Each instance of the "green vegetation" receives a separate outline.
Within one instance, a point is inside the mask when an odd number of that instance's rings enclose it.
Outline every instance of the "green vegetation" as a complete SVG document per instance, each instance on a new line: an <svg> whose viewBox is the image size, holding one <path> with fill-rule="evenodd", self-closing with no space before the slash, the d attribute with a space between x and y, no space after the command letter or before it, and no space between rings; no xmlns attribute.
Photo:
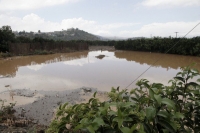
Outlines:
<svg viewBox="0 0 200 133"><path fill-rule="evenodd" d="M4 52L4 53L9 51L8 43L14 42L15 38L15 36L12 32L12 30L10 26L2 26L0 29L0 52Z"/></svg>
<svg viewBox="0 0 200 133"><path fill-rule="evenodd" d="M64 41L77 40L99 40L99 37L98 37L94 35L89 33L82 30L77 29L79 28L74 29L76 28L71 28L71 29L59 31L49 32L41 32L39 29L38 33L29 32L23 31L21 31L17 33L15 33L16 36L23 37L32 38L30 39L39 38L45 38L45 39L58 41L60 40Z"/></svg>
<svg viewBox="0 0 200 133"><path fill-rule="evenodd" d="M172 49L167 53L176 54L185 55L200 56L200 37L195 37L193 38L160 38L146 39L128 40L124 42L122 41L117 43L115 46L117 49L126 50L142 51L155 52L164 53L168 51L171 48L178 42L178 44Z"/></svg>
<svg viewBox="0 0 200 133"><path fill-rule="evenodd" d="M13 107L15 106L15 103L10 103L9 105L5 105L5 102L7 101L0 99L0 104L1 102L0 109L0 123L1 123L7 120L8 119L14 118L14 115L15 111Z"/></svg>
<svg viewBox="0 0 200 133"><path fill-rule="evenodd" d="M200 37L188 38L165 38L155 37L151 39L149 38L143 38L131 40L113 41L93 41L87 42L88 44L93 45L100 45L111 46L115 46L116 49L121 50L143 51L148 52L153 52L164 53L171 49L168 53L173 54L185 55L200 56ZM171 48L177 43L177 44L172 50Z"/></svg>
<svg viewBox="0 0 200 133"><path fill-rule="evenodd" d="M53 52L51 51L41 50L37 50L33 53L37 55L42 55L53 54Z"/></svg>
<svg viewBox="0 0 200 133"><path fill-rule="evenodd" d="M62 42L67 41L73 44L76 43L86 43L93 46L97 45L100 46L115 46L116 49L121 50L143 51L150 52L155 52L164 53L168 51L168 53L173 54L185 55L200 56L200 37L186 38L170 38L172 37L166 38L157 37L151 38L138 38L133 40L129 39L130 40L108 41L99 41L99 37L97 37L93 35L78 29L72 29L49 33L39 33L35 34L32 32L28 33L24 31L23 32L19 32L17 36L14 35L10 26L2 26L2 28L0 28L0 52L9 52L9 43L39 43ZM178 42L178 44L174 47L172 46ZM167 50L172 49L169 51Z"/></svg>
<svg viewBox="0 0 200 133"><path fill-rule="evenodd" d="M108 133L145 133L143 132L152 133L192 133L190 132L198 133L200 130L200 86L198 83L200 80L199 78L196 83L190 80L196 78L200 75L198 71L189 67L184 67L181 72L177 73L176 77L169 81L170 86L165 86L160 83L154 83L150 84L148 80L142 79L137 82L138 87L130 91L124 90L120 91L118 86L118 89L113 88L108 94L110 101L100 102L96 97L96 93L94 93L94 96L86 103L77 104L73 105L68 105L68 103L61 105L57 111L57 117L52 122L47 132L52 133L72 132L87 133L91 132L92 133L99 132Z"/></svg>

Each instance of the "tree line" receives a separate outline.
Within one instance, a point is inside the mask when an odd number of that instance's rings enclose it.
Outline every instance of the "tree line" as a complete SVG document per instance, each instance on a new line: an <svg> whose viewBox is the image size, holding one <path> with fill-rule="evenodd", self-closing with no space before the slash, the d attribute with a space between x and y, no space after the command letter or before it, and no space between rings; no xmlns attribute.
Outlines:
<svg viewBox="0 0 200 133"><path fill-rule="evenodd" d="M199 37L187 38L163 38L159 37L149 38L145 38L130 40L132 39L127 40L113 41L99 41L87 42L91 45L100 45L111 46L115 46L116 49L121 50L140 51L149 52L166 53L184 55L200 56L200 35Z"/></svg>
<svg viewBox="0 0 200 133"><path fill-rule="evenodd" d="M200 36L196 37L190 38L163 38L159 37L149 38L145 38L122 40L114 41L116 40L102 41L98 40L94 41L88 40L72 40L69 42L83 42L93 46L95 45L102 46L115 46L116 49L121 50L141 51L150 52L166 53L167 52L171 54L188 55L196 56L200 56ZM16 36L14 35L10 26L2 26L0 29L0 52L9 52L9 49L8 44L11 43L33 43L40 42L38 43L49 42L62 41L64 40L59 40L47 39L39 37L36 37L32 39L28 37L24 36Z"/></svg>

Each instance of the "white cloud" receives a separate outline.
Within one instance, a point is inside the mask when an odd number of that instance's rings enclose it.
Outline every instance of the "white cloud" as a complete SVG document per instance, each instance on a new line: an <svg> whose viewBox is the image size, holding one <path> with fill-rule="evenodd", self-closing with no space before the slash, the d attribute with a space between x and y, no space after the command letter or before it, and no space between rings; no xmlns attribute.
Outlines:
<svg viewBox="0 0 200 133"><path fill-rule="evenodd" d="M144 25L138 30L131 30L134 29L137 25L138 27L138 23L120 23L100 24L95 21L87 20L80 18L65 19L60 22L55 22L47 21L44 19L35 14L30 14L23 17L24 18L13 17L9 15L0 15L0 27L4 25L10 25L13 30L16 31L20 31L24 30L28 32L31 31L37 32L39 30L43 31L41 32L59 31L59 30L72 28L72 27L81 29L90 33L103 36L108 36L129 37L135 37L142 36L146 37L155 36L163 36L161 37L175 36L175 31L179 32L177 36L183 36L198 23L200 22L200 20L196 21L188 22L175 22L157 23L153 23L145 25ZM200 26L198 26L193 32L189 34L189 37L194 36L199 36L200 30Z"/></svg>
<svg viewBox="0 0 200 133"><path fill-rule="evenodd" d="M39 0L0 0L0 10L27 10L39 8L44 7L58 5L71 2L75 2L79 0L41 0L43 1Z"/></svg>
<svg viewBox="0 0 200 133"><path fill-rule="evenodd" d="M30 65L26 67L32 70L37 71L41 69L46 65L44 64L39 64L41 65L37 64L38 65Z"/></svg>
<svg viewBox="0 0 200 133"><path fill-rule="evenodd" d="M144 0L146 1L142 2L142 5L147 6L151 6L149 7L154 6L200 6L200 0Z"/></svg>
<svg viewBox="0 0 200 133"><path fill-rule="evenodd" d="M121 28L128 28L136 25L139 23L120 23L102 24L98 24L96 21L86 20L82 18L79 18L65 19L60 22L53 22L47 21L44 19L35 14L32 13L23 17L24 18L13 17L9 15L0 15L0 26L6 25L10 25L13 30L16 31L21 31L23 30L28 31L32 31L36 32L39 30L41 30L43 32L57 31L59 30L72 28L72 27L81 29L82 30L98 35L109 36L115 36L116 32L112 31L115 30L117 30Z"/></svg>
<svg viewBox="0 0 200 133"><path fill-rule="evenodd" d="M66 65L79 66L83 66L83 65L91 63L95 63L95 61L90 59L89 61L87 58L82 58L84 59L80 59L68 61L62 62Z"/></svg>
<svg viewBox="0 0 200 133"><path fill-rule="evenodd" d="M175 32L179 32L178 35L178 37L182 37L188 32L196 25L200 22L200 20L196 21L190 22L176 22L158 23L153 23L146 25L142 26L139 30L133 31L122 31L120 32L120 36L126 36L141 37L141 36L145 37L156 36L168 37L170 36L175 37ZM200 25L194 29L187 37L199 36L200 30Z"/></svg>

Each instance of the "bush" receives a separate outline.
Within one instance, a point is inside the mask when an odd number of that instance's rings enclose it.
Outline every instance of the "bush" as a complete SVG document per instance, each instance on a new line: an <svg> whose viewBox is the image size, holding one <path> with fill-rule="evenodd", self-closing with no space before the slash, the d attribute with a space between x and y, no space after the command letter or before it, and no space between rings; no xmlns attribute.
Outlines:
<svg viewBox="0 0 200 133"><path fill-rule="evenodd" d="M8 57L12 57L12 54L7 52L8 53L0 53L0 57L7 58Z"/></svg>
<svg viewBox="0 0 200 133"><path fill-rule="evenodd" d="M137 83L138 88L133 89L129 92L128 90L124 90L120 91L118 86L118 89L113 88L108 94L110 101L104 102L100 102L96 97L96 92L94 95L88 102L89 103L84 103L72 105L68 105L68 103L61 105L57 111L57 118L52 121L47 132L53 133L72 132L86 133L90 132L93 133L97 132L110 133L129 133L136 132L145 133L143 132L152 133L173 133L184 132L189 133L193 132L196 133L200 131L200 86L198 83L200 80L199 78L196 82L192 82L191 79L196 76L199 76L199 72L189 67L184 67L181 72L177 73L176 77L168 82L172 84L169 86L165 86L160 83L156 83L150 84L148 80L142 79L139 81Z"/></svg>
<svg viewBox="0 0 200 133"><path fill-rule="evenodd" d="M9 118L14 118L14 115L15 111L13 107L14 107L16 103L10 103L9 105L5 105L5 102L7 101L0 99L1 106L0 109L0 123L1 123Z"/></svg>
<svg viewBox="0 0 200 133"><path fill-rule="evenodd" d="M38 55L42 55L53 54L53 52L52 51L40 50L35 50L34 54Z"/></svg>

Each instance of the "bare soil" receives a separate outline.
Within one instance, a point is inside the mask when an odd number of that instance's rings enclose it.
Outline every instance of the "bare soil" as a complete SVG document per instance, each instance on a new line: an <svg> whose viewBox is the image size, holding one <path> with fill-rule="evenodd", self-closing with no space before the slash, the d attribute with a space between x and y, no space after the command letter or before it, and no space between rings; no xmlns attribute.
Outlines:
<svg viewBox="0 0 200 133"><path fill-rule="evenodd" d="M88 101L93 95L93 93L97 91L97 95L96 96L101 100L99 101L104 101L108 100L107 95L106 97L106 92L101 92L94 88L84 87L75 90L57 91L35 91L27 89L15 90L11 92L15 95L9 95L10 91L7 91L0 94L0 96L6 96L7 93L7 97L3 97L7 99L7 103L13 102L18 99L16 106L14 107L16 111L15 116L16 116L16 120L15 122L20 119L22 120L22 125L20 126L16 126L16 123L13 123L9 124L7 119L4 123L0 123L0 131L1 133L14 132L30 132L35 131L39 132L39 131L43 132L50 123L53 118L55 117L57 108L60 107L58 106L67 102L72 105L77 103L88 102ZM26 123L23 122L26 121Z"/></svg>

